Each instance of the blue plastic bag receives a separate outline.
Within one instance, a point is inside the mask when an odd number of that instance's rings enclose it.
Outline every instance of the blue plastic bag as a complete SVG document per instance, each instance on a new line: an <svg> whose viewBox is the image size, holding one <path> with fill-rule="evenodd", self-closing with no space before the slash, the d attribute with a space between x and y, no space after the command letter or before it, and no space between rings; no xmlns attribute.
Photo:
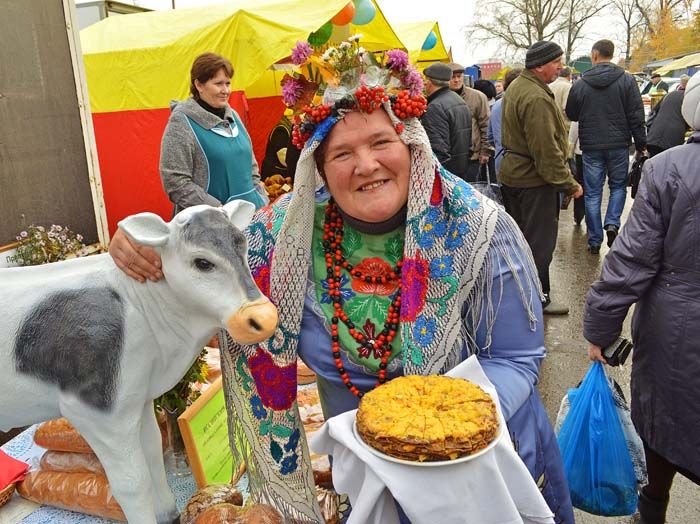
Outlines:
<svg viewBox="0 0 700 524"><path fill-rule="evenodd" d="M616 408L612 392L601 362L594 362L580 386L569 392L571 406L558 435L558 440L573 505L589 513L605 516L620 516L633 514L637 507L638 499L636 475Z"/></svg>

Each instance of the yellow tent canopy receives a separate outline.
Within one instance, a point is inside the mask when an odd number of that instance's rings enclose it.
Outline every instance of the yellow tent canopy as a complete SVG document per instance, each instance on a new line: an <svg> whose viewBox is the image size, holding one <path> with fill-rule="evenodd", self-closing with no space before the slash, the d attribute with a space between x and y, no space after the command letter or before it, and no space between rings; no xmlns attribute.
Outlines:
<svg viewBox="0 0 700 524"><path fill-rule="evenodd" d="M330 42L337 43L351 35L362 34L360 44L366 49L373 51L382 51L398 48L406 50L412 63L416 64L419 70L436 61L449 61L449 55L441 35L438 23L434 21L425 21L391 24L387 21L376 2L373 2L377 8L377 15L371 23L363 26L348 25L343 28L336 28L331 37ZM250 98L279 95L281 91L279 84L286 71L272 68L276 70L268 70L252 85L246 89L246 95ZM437 42L433 49L426 51L422 50L422 46L431 31L435 31Z"/></svg>
<svg viewBox="0 0 700 524"><path fill-rule="evenodd" d="M376 14L373 20L368 24L360 26L349 24L349 34L354 35L361 34L360 45L367 50L372 51L383 51L398 48L405 48L405 46L395 30L395 27L388 22L376 0L372 0L376 10ZM332 42L338 43L344 39L341 30L339 38L330 37Z"/></svg>
<svg viewBox="0 0 700 524"><path fill-rule="evenodd" d="M672 71L684 69L700 65L700 53L696 53L684 56L657 69L653 72L663 75Z"/></svg>
<svg viewBox="0 0 700 524"><path fill-rule="evenodd" d="M348 0L326 0L322 3L305 0L235 0L229 3L186 9L159 11L107 18L81 31L81 42L86 70L92 111L97 113L140 109L166 108L172 98L184 98L188 95L189 71L193 59L202 52L213 51L229 58L235 70L232 86L234 90L244 89L254 83L270 65L288 56L296 42L305 40L310 33L317 30L346 5ZM381 24L379 9L375 20L363 28Z"/></svg>
<svg viewBox="0 0 700 524"><path fill-rule="evenodd" d="M328 43L337 44L353 35L361 35L360 44L364 49L374 52L384 51L397 48L406 49L406 46L399 37L384 15L376 1L372 0L376 10L376 14L373 20L368 24L359 26L352 24L340 27L335 27ZM260 72L259 78L253 83L245 88L247 98L254 98L281 95L280 82L286 72L291 73L295 68L288 66L270 66L265 70ZM287 57L291 49L290 45L283 58Z"/></svg>
<svg viewBox="0 0 700 524"><path fill-rule="evenodd" d="M444 44L439 28L438 23L434 21L420 21L418 22L402 23L394 24L395 30L409 55L409 58L412 63L423 62L435 62L448 60L449 56ZM437 44L431 49L426 51L422 49L423 44L431 31L434 31L437 37Z"/></svg>

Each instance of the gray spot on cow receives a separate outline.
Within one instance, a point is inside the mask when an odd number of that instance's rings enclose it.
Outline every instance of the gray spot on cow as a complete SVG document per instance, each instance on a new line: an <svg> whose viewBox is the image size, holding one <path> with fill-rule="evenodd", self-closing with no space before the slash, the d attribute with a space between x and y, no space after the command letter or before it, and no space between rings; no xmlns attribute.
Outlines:
<svg viewBox="0 0 700 524"><path fill-rule="evenodd" d="M239 283L249 300L255 300L260 297L260 293L249 273L245 261L247 242L243 233L233 226L226 216L218 210L212 209L207 209L192 215L183 227L183 237L185 241L191 244L213 252L222 258L230 262L239 279Z"/></svg>
<svg viewBox="0 0 700 524"><path fill-rule="evenodd" d="M122 300L115 290L105 287L60 291L47 297L37 304L24 321L17 333L14 350L15 362L17 371L57 385L64 391L74 392L86 403L102 410L109 410L112 405L119 373L124 336L124 317Z"/></svg>

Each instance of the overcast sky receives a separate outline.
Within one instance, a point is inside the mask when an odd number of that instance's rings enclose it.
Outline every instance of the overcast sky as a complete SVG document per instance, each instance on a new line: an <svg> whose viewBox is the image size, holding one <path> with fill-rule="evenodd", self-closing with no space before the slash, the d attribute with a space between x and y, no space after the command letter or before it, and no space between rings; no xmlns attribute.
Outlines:
<svg viewBox="0 0 700 524"><path fill-rule="evenodd" d="M479 46L477 50L473 47L469 49L462 28L471 22L474 0L377 0L389 22L408 22L426 20L437 20L447 49L452 45L455 60L466 64L491 58L490 53L497 51L494 46ZM130 3L153 9L169 9L172 4L171 0L119 0L125 3ZM190 7L224 2L228 0L175 0L176 7ZM81 0L76 1L81 4Z"/></svg>
<svg viewBox="0 0 700 524"><path fill-rule="evenodd" d="M406 22L426 20L436 20L439 24L440 29L446 48L452 47L453 59L465 65L486 61L495 57L502 57L497 44L488 44L471 42L464 28L473 21L475 0L377 0L389 22ZM609 38L617 42L625 35L610 12L603 10L600 15L586 26L584 38L578 44L573 57L588 53L592 44L598 39ZM173 0L120 0L120 1L154 9L170 9ZM224 2L228 0L175 0L176 7L190 7ZM700 0L692 0L692 4L700 6ZM621 53L616 52L616 58Z"/></svg>

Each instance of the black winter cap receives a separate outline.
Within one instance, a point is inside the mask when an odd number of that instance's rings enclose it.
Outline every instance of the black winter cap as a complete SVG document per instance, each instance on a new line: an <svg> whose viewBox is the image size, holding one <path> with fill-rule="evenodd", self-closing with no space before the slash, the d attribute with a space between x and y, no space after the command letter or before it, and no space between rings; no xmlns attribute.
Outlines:
<svg viewBox="0 0 700 524"><path fill-rule="evenodd" d="M531 45L526 52L526 56L525 67L529 69L544 65L554 60L563 55L563 51L561 47L554 42L546 41L538 41Z"/></svg>

